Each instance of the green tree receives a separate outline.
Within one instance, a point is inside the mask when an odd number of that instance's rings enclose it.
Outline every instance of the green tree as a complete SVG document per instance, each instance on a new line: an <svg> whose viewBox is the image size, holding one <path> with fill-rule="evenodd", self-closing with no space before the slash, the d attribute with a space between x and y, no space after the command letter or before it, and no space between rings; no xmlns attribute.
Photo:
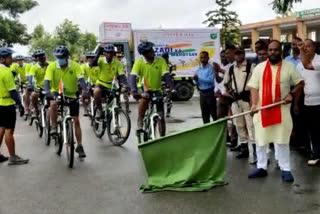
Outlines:
<svg viewBox="0 0 320 214"><path fill-rule="evenodd" d="M74 60L80 59L86 52L95 49L97 37L92 33L87 32L83 33L80 30L79 25L72 23L72 21L66 19L62 23L57 26L53 34L46 32L44 26L40 25L36 26L31 36L32 36L30 47L30 52L36 51L34 50L39 49L45 50L48 55L49 60L55 60L53 53L54 48L58 45L66 45L68 48Z"/></svg>
<svg viewBox="0 0 320 214"><path fill-rule="evenodd" d="M81 36L79 25L75 24L73 24L71 20L65 19L61 24L56 27L56 30L55 35L60 43L66 45L74 45L79 43L79 40Z"/></svg>
<svg viewBox="0 0 320 214"><path fill-rule="evenodd" d="M11 45L17 43L21 44L26 45L30 39L30 35L27 34L27 30L26 26L20 23L18 19L20 14L22 14L27 11L28 11L38 5L37 1L31 0L1 0L0 3L0 46Z"/></svg>
<svg viewBox="0 0 320 214"><path fill-rule="evenodd" d="M46 51L49 60L54 60L54 58L53 51L56 46L58 43L57 39L53 36L49 34L51 33L46 32L43 25L39 25L37 26L36 26L32 34L31 33L30 49L30 53L34 52L36 50L41 49L45 51Z"/></svg>
<svg viewBox="0 0 320 214"><path fill-rule="evenodd" d="M214 10L212 10L206 13L207 18L208 19L203 22L204 24L208 24L208 27L214 27L217 25L221 24L222 26L220 33L221 45L224 47L237 44L240 42L240 31L239 27L241 23L236 12L228 10L227 7L231 5L232 4L232 0L216 0L216 4L220 7L218 9Z"/></svg>
<svg viewBox="0 0 320 214"><path fill-rule="evenodd" d="M273 8L276 12L276 13L281 14L286 14L286 13L291 11L293 7L293 4L296 3L302 2L302 0L272 0L274 1L270 4L272 4Z"/></svg>
<svg viewBox="0 0 320 214"><path fill-rule="evenodd" d="M92 51L96 47L97 43L97 37L92 33L86 32L82 34L81 35L79 42L83 52Z"/></svg>

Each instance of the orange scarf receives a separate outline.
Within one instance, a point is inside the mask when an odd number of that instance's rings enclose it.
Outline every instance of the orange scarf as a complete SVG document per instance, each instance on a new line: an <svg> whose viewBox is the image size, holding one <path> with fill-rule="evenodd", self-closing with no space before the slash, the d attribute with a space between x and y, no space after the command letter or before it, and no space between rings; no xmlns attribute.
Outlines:
<svg viewBox="0 0 320 214"><path fill-rule="evenodd" d="M274 102L273 103L272 89L272 71L271 66L269 61L268 59L263 75L262 96L262 106L270 105L270 104L281 101L281 94L280 77L282 62L278 65L277 74L276 72L275 98ZM282 121L281 106L277 106L272 108L266 109L261 111L262 127L266 127L277 124L280 124Z"/></svg>

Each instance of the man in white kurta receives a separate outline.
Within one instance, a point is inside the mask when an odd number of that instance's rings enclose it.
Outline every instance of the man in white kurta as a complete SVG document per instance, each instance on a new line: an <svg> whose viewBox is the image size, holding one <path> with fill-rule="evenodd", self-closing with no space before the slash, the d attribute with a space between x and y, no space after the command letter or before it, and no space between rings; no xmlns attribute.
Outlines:
<svg viewBox="0 0 320 214"><path fill-rule="evenodd" d="M269 59L266 61L257 65L247 86L251 88L252 98L252 111L258 108L262 105L263 77L268 62L270 62L272 75L272 100L275 100L276 76L279 65L281 65L280 76L280 81L281 99L288 103L281 106L281 123L276 124L265 127L262 126L262 121L261 112L256 113L253 118L255 132L257 155L258 162L257 163L257 168L248 176L251 178L263 177L267 176L267 165L268 161L267 152L269 143L274 143L275 147L275 155L279 163L280 168L282 172L282 179L286 182L293 182L293 177L291 173L290 162L290 158L289 141L293 125L290 113L290 103L295 93L297 93L303 86L303 82L301 77L292 64L281 59L281 46L278 41L272 41L269 45L268 49ZM296 87L290 92L290 85L295 85Z"/></svg>

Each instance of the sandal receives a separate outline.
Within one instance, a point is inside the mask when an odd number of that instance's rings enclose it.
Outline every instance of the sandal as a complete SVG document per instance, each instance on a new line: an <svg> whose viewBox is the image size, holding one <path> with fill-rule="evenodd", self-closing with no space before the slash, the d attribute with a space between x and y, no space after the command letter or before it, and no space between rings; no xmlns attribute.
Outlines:
<svg viewBox="0 0 320 214"><path fill-rule="evenodd" d="M320 163L320 159L312 159L308 161L308 166L315 166Z"/></svg>

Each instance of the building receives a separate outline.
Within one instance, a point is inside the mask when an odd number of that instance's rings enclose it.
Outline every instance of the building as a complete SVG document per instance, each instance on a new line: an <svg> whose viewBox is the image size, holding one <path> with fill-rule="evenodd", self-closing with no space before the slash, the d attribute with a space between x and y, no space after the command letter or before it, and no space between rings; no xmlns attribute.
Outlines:
<svg viewBox="0 0 320 214"><path fill-rule="evenodd" d="M320 41L320 8L317 9L314 9L302 11L299 11L294 14L290 16L275 19L271 20L254 23L246 24L241 26L240 29L242 40L244 43L251 44L252 50L255 42L260 38L265 39L276 39L282 42L290 42L295 35L303 39L310 38L316 41Z"/></svg>

